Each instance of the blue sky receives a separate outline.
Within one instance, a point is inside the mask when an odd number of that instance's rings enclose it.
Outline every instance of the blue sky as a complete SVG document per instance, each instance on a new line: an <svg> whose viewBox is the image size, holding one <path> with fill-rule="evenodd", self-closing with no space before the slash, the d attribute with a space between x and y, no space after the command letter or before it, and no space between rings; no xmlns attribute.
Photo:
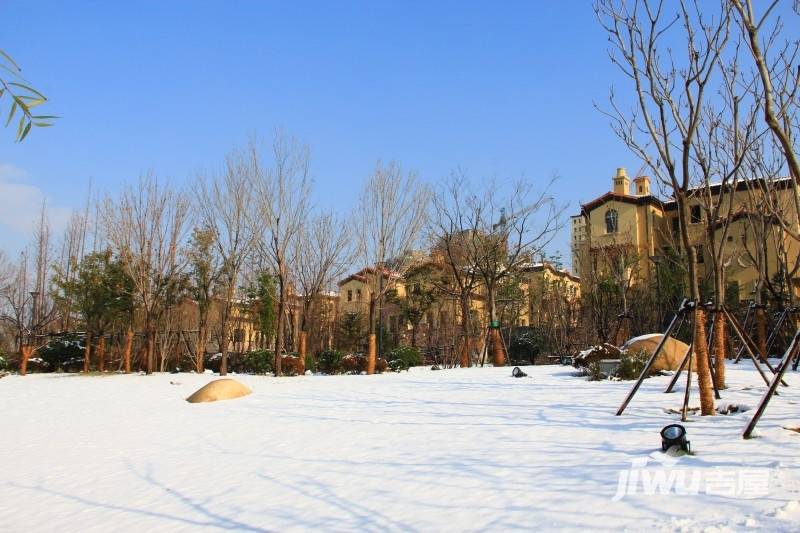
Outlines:
<svg viewBox="0 0 800 533"><path fill-rule="evenodd" d="M616 166L627 166L632 174L639 166L591 103L605 100L616 73L606 57L606 37L595 21L590 1L561 2L187 2L29 2L5 1L0 4L0 46L22 64L26 77L51 99L48 111L62 117L54 128L33 131L23 144L13 143L13 130L0 131L0 248L13 253L27 240L37 203L46 196L56 230L70 209L83 204L90 178L96 190L112 193L149 170L180 185L199 171L216 168L229 150L244 145L253 134L268 138L275 128L283 128L311 146L316 202L322 206L353 206L362 182L380 158L398 160L433 185L458 166L475 179L526 179L542 185L555 173L561 175L554 192L573 214L579 204L607 191ZM564 230L553 248L568 252L568 231Z"/></svg>

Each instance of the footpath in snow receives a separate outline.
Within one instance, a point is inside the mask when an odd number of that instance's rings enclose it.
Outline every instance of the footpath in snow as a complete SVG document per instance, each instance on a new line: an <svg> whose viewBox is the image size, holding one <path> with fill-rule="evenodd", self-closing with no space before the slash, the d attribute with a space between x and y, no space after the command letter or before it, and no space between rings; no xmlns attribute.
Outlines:
<svg viewBox="0 0 800 533"><path fill-rule="evenodd" d="M587 382L567 366L526 367L527 378L511 379L511 368L479 368L436 371L418 368L408 373L370 376L306 376L294 378L235 376L254 390L243 399L207 404L188 404L183 399L215 377L207 375L48 375L10 376L0 380L0 450L0 531L64 531L329 530L334 531L563 529L692 531L708 528L798 531L800 524L800 434L781 428L800 425L800 374L792 372L759 425L759 438L746 441L739 437L750 413L704 418L696 416L686 425L695 455L676 459L660 454L659 429L679 418L665 410L680 408L683 393L662 394L669 377L648 378L622 418L613 416L632 382ZM756 406L765 387L748 363L728 367L729 390L723 392L724 402Z"/></svg>

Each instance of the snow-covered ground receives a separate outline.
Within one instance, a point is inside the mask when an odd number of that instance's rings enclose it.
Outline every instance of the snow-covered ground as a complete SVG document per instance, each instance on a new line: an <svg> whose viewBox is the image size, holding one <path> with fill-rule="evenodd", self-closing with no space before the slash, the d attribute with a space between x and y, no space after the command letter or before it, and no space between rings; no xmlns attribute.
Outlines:
<svg viewBox="0 0 800 533"><path fill-rule="evenodd" d="M586 382L567 366L527 367L529 378L510 378L511 368L456 369L435 372L418 367L409 373L368 376L309 376L290 378L235 376L255 391L243 399L207 404L188 404L182 399L214 377L206 375L102 376L60 375L9 376L0 380L0 451L0 531L31 531L322 530L486 530L527 529L736 530L752 527L797 532L800 524L800 434L781 428L800 425L800 374L789 373L790 387L774 400L759 427L760 438L744 441L739 435L750 413L694 419L686 425L695 455L675 461L659 453L647 458L660 447L659 428L679 418L664 409L680 407L683 394L661 394L668 377L648 379L622 418L613 415L632 382ZM749 363L728 367L730 387L723 401L756 406L764 388ZM659 473L702 477L699 495L641 493ZM621 499L617 493L621 474L628 491ZM631 483L632 460L638 475Z"/></svg>

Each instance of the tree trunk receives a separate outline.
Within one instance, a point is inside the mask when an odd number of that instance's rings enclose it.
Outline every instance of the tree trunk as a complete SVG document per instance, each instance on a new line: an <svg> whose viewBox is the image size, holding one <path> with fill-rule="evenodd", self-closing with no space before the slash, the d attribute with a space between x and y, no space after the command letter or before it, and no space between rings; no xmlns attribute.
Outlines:
<svg viewBox="0 0 800 533"><path fill-rule="evenodd" d="M368 339L367 367L367 374L370 375L374 374L376 366L376 353L377 349L376 334L374 333L370 333Z"/></svg>
<svg viewBox="0 0 800 533"><path fill-rule="evenodd" d="M706 313L698 304L695 310L695 323L694 342L693 349L695 353L697 361L697 368L698 382L700 386L700 393L701 415L706 416L715 415L713 385L711 379L708 354L706 332Z"/></svg>
<svg viewBox="0 0 800 533"><path fill-rule="evenodd" d="M688 223L690 219L687 209L685 191L675 188L675 195L680 221L680 227L681 241L687 256L687 271L691 298L695 302L694 321L694 343L693 348L697 361L698 386L700 391L701 409L701 415L714 415L714 398L713 385L710 374L707 339L706 334L706 313L701 307L699 277L697 267L696 251L689 238ZM688 161L684 157L683 166L684 175L688 175Z"/></svg>
<svg viewBox="0 0 800 533"><path fill-rule="evenodd" d="M90 367L91 347L92 341L92 337L91 333L87 332L85 341L84 360L83 372L88 374Z"/></svg>
<svg viewBox="0 0 800 533"><path fill-rule="evenodd" d="M205 324L199 326L198 331L198 340L196 350L196 372L201 375L204 371L204 359L206 351L207 337L207 333Z"/></svg>
<svg viewBox="0 0 800 533"><path fill-rule="evenodd" d="M504 366L505 364L505 356L504 349L499 328L493 327L491 330L491 342L493 358L493 365L497 367Z"/></svg>
<svg viewBox="0 0 800 533"><path fill-rule="evenodd" d="M132 327L129 326L126 332L124 348L123 354L124 366L124 372L128 375L131 371L131 355L134 333Z"/></svg>
<svg viewBox="0 0 800 533"><path fill-rule="evenodd" d="M757 340L757 344L761 360L766 362L767 355L767 346L766 323L765 311L763 307L757 307L756 312Z"/></svg>
<svg viewBox="0 0 800 533"><path fill-rule="evenodd" d="M622 316L619 317L619 322L614 342L616 346L621 346L625 344L630 337L630 318L625 311Z"/></svg>
<svg viewBox="0 0 800 533"><path fill-rule="evenodd" d="M219 376L227 376L228 350L229 341L228 328L228 321L229 310L227 307L230 304L226 301L226 308L223 312L221 323L221 331L220 350L222 355Z"/></svg>
<svg viewBox="0 0 800 533"><path fill-rule="evenodd" d="M155 331L152 331L151 327L148 327L146 331L145 351L146 363L146 374L149 375L153 374L154 370L155 362Z"/></svg>
<svg viewBox="0 0 800 533"><path fill-rule="evenodd" d="M282 268L279 267L279 296L276 327L277 326L275 351L274 370L274 375L279 378L282 374L282 353L285 335L284 326L285 328L285 308L286 292Z"/></svg>
<svg viewBox="0 0 800 533"><path fill-rule="evenodd" d="M714 336L714 348L715 378L717 389L721 390L726 388L725 379L725 363L727 355L728 336L727 335L727 322L722 311L718 309L715 315Z"/></svg>
<svg viewBox="0 0 800 533"><path fill-rule="evenodd" d="M105 335L101 332L98 337L97 347L96 352L98 363L98 368L99 372L104 372L105 368Z"/></svg>
<svg viewBox="0 0 800 533"><path fill-rule="evenodd" d="M470 336L470 311L469 298L462 295L460 303L461 307L461 328L463 339L460 362L460 367L471 367L471 355L470 350L472 346L472 340Z"/></svg>
<svg viewBox="0 0 800 533"><path fill-rule="evenodd" d="M301 375L305 374L306 367L305 362L307 347L307 333L305 330L301 330L299 336L298 358L297 371L298 375Z"/></svg>
<svg viewBox="0 0 800 533"><path fill-rule="evenodd" d="M21 376L25 376L27 373L27 366L29 358L33 351L33 346L23 345L20 349L20 353L21 355L19 372Z"/></svg>
<svg viewBox="0 0 800 533"><path fill-rule="evenodd" d="M460 365L463 369L471 366L470 350L471 346L471 340L470 335L464 334L463 339L460 356Z"/></svg>

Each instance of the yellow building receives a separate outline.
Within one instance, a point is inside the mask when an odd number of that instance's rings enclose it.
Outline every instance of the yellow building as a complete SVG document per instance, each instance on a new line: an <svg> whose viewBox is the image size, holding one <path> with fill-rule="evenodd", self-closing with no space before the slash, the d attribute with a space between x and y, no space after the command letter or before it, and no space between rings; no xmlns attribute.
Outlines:
<svg viewBox="0 0 800 533"><path fill-rule="evenodd" d="M612 179L612 190L581 206L581 214L571 217L571 247L573 265L585 281L601 271L613 271L619 282L634 286L654 279L657 263L670 254L679 253L681 249L677 205L674 200L663 201L652 194L650 179L645 176L638 176L631 182L624 168L618 168ZM735 191L725 191L726 196L733 195L730 205L725 201L719 219L732 216L724 246L725 279L729 290L738 291L740 301L750 299L759 278L756 255L761 254L767 279L773 280L783 272L788 261L788 272L797 271L798 244L781 230L780 226L766 214L760 204L760 181L739 181ZM699 189L691 193L688 205L690 212L689 238L697 253L701 276L708 280L713 274L707 243L705 215ZM771 187L777 205L790 206L792 192L788 178L771 181ZM721 222L712 226L716 239L721 240ZM709 187L712 198L720 195L720 185ZM800 278L794 274L789 285L797 288Z"/></svg>
<svg viewBox="0 0 800 533"><path fill-rule="evenodd" d="M523 325L538 326L554 320L562 320L573 325L577 324L580 298L580 278L563 269L559 269L549 262L536 263L525 268L527 283L528 323Z"/></svg>
<svg viewBox="0 0 800 533"><path fill-rule="evenodd" d="M380 292L385 287L390 287L400 299L405 296L405 286L402 279L396 272L386 269L379 273L373 268L365 268L339 281L339 311L341 315L358 314L363 320L365 332L370 328L368 323L370 312L369 307L372 294ZM400 310L391 300L385 296L376 303L375 319L381 321L385 329L395 336L401 335L403 329L407 329L407 325L400 319Z"/></svg>

